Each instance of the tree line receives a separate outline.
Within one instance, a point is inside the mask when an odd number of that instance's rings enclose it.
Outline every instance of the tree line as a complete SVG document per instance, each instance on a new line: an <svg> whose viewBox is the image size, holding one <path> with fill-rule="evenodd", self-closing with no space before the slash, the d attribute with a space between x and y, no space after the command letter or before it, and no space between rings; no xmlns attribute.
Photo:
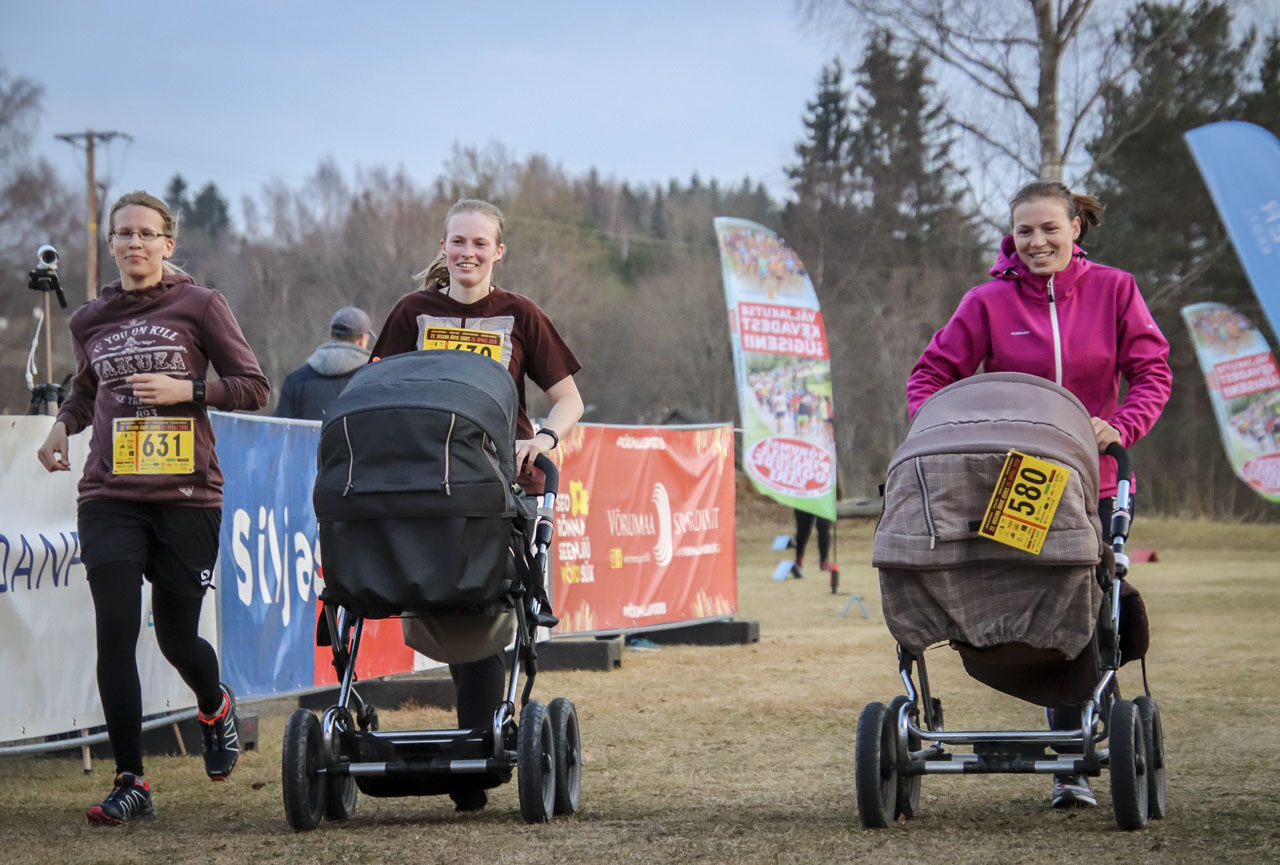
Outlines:
<svg viewBox="0 0 1280 865"><path fill-rule="evenodd" d="M178 174L161 194L182 212L176 263L225 294L275 386L327 336L328 317L341 305L360 305L378 325L436 251L446 209L461 196L492 199L507 212L506 253L495 282L528 295L546 309L584 364L579 380L591 421L650 424L674 419L727 421L738 416L713 218L719 214L753 220L779 232L802 258L822 302L832 359L838 453L844 494L873 498L889 456L906 431L904 383L911 364L968 288L984 280L1008 214L1003 199L1036 174L1075 173L1068 183L1099 195L1108 206L1107 220L1086 246L1094 259L1132 271L1173 348L1174 396L1155 432L1134 450L1144 505L1165 513L1270 518L1278 514L1235 479L1223 451L1179 308L1205 299L1231 303L1262 325L1259 310L1181 136L1192 127L1240 118L1280 132L1280 37L1240 28L1231 2L1132 3L1119 18L1101 19L1090 2L1005 1L1023 11L989 33L1042 48L1023 58L1010 50L992 55L1016 63L980 92L994 99L1000 90L1031 128L1001 138L991 110L969 108L947 87L967 53L946 56L931 39L966 2L847 3L812 2L805 14L820 15L860 36L854 59L835 59L821 70L814 97L802 108L804 132L787 172L790 193L780 202L751 177L729 184L697 176L655 185L566 172L544 154L518 158L501 145L457 146L439 175L425 185L401 172L373 169L348 176L327 161L297 188L276 181L242 202L239 227L212 179L195 190ZM84 233L79 200L31 150L41 93L38 83L0 71L0 264L11 287L0 300L0 408L21 414L29 401L22 378L36 295L23 289L36 245L52 240L63 253L62 277L72 301L83 300ZM1095 52L1086 94L1067 87L1043 65L1079 62L1072 50ZM54 312L55 379L73 371L65 313ZM913 31L889 16L916 5L933 30ZM975 163L973 147L1004 148ZM112 271L103 243L104 280Z"/></svg>

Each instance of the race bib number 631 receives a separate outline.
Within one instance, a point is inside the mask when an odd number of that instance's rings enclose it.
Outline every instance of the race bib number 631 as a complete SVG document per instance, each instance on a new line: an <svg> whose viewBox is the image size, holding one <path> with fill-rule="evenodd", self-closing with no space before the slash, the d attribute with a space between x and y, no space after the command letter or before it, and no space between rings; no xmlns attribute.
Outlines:
<svg viewBox="0 0 1280 865"><path fill-rule="evenodd" d="M143 418L118 418L113 421L113 473L118 474L190 474L194 472L194 420L190 418L147 417Z"/></svg>

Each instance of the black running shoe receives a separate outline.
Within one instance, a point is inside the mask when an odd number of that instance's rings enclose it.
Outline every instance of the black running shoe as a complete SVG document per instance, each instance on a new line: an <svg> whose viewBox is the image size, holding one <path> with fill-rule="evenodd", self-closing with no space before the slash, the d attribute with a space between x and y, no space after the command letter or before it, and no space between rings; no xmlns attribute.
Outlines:
<svg viewBox="0 0 1280 865"><path fill-rule="evenodd" d="M224 695L223 703L218 714L212 718L207 718L201 713L199 719L203 740L203 753L207 774L211 780L222 781L227 779L237 764L240 755L240 751L236 721L235 697L230 688L224 684L220 686Z"/></svg>
<svg viewBox="0 0 1280 865"><path fill-rule="evenodd" d="M459 812L472 812L484 809L487 803L487 792L481 788L471 790L462 790L450 792L450 797L455 804L455 810Z"/></svg>
<svg viewBox="0 0 1280 865"><path fill-rule="evenodd" d="M88 820L92 823L116 825L132 820L150 820L156 818L149 786L145 780L140 782L133 773L120 773L116 778L111 792L103 802L90 808L87 814Z"/></svg>
<svg viewBox="0 0 1280 865"><path fill-rule="evenodd" d="M1052 803L1053 808L1067 808L1090 807L1097 805L1097 800L1093 793L1087 777L1082 775L1055 775L1053 788Z"/></svg>

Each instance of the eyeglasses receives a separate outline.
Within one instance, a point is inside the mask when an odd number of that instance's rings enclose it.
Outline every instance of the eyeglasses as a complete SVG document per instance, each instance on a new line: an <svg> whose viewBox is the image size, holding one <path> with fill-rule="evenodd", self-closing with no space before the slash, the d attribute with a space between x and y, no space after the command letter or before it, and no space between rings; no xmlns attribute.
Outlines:
<svg viewBox="0 0 1280 865"><path fill-rule="evenodd" d="M162 233L158 233L150 231L134 231L116 230L110 232L110 236L122 242L128 242L136 234L143 243L151 243L156 241L161 238L171 237L173 235Z"/></svg>

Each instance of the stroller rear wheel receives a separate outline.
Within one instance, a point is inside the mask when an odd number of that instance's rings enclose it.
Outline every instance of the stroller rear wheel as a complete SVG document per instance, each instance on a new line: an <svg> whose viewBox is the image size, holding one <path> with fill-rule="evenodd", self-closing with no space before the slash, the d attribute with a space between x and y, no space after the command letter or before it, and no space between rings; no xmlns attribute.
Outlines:
<svg viewBox="0 0 1280 865"><path fill-rule="evenodd" d="M1166 785L1165 754L1161 721L1158 705L1153 698L1143 695L1135 698L1133 702L1137 709L1146 745L1149 817L1153 819L1163 819L1166 814Z"/></svg>
<svg viewBox="0 0 1280 865"><path fill-rule="evenodd" d="M556 785L555 742L551 720L545 705L535 700L530 700L521 711L517 749L518 791L521 815L526 823L542 823L550 821L555 811Z"/></svg>
<svg viewBox="0 0 1280 865"><path fill-rule="evenodd" d="M324 765L324 743L319 722L311 711L299 708L291 714L287 722L283 745L282 768L283 799L288 823L295 830L313 830L320 824L325 808L327 778L318 772Z"/></svg>
<svg viewBox="0 0 1280 865"><path fill-rule="evenodd" d="M920 750L922 743L920 737L914 733L908 733L905 742L898 734L898 718L902 707L911 705L911 701L905 696L897 696L889 704L887 721L893 725L900 759L898 776L894 817L902 816L907 819L913 819L919 812L919 805L922 782L922 775L909 773L908 768L909 756L911 752Z"/></svg>
<svg viewBox="0 0 1280 865"><path fill-rule="evenodd" d="M896 723L892 720L887 705L878 702L867 704L860 715L856 731L855 750L855 783L857 804L860 820L865 828L885 828L894 820L897 807L898 784Z"/></svg>
<svg viewBox="0 0 1280 865"><path fill-rule="evenodd" d="M558 697L551 701L548 708L555 744L555 802L554 813L558 815L577 813L580 803L581 781L581 750L578 720L574 704L566 698Z"/></svg>
<svg viewBox="0 0 1280 865"><path fill-rule="evenodd" d="M1115 816L1118 827L1127 831L1141 829L1147 824L1149 815L1149 799L1147 755L1142 723L1136 705L1126 700L1116 700L1111 709L1109 726L1110 782Z"/></svg>

